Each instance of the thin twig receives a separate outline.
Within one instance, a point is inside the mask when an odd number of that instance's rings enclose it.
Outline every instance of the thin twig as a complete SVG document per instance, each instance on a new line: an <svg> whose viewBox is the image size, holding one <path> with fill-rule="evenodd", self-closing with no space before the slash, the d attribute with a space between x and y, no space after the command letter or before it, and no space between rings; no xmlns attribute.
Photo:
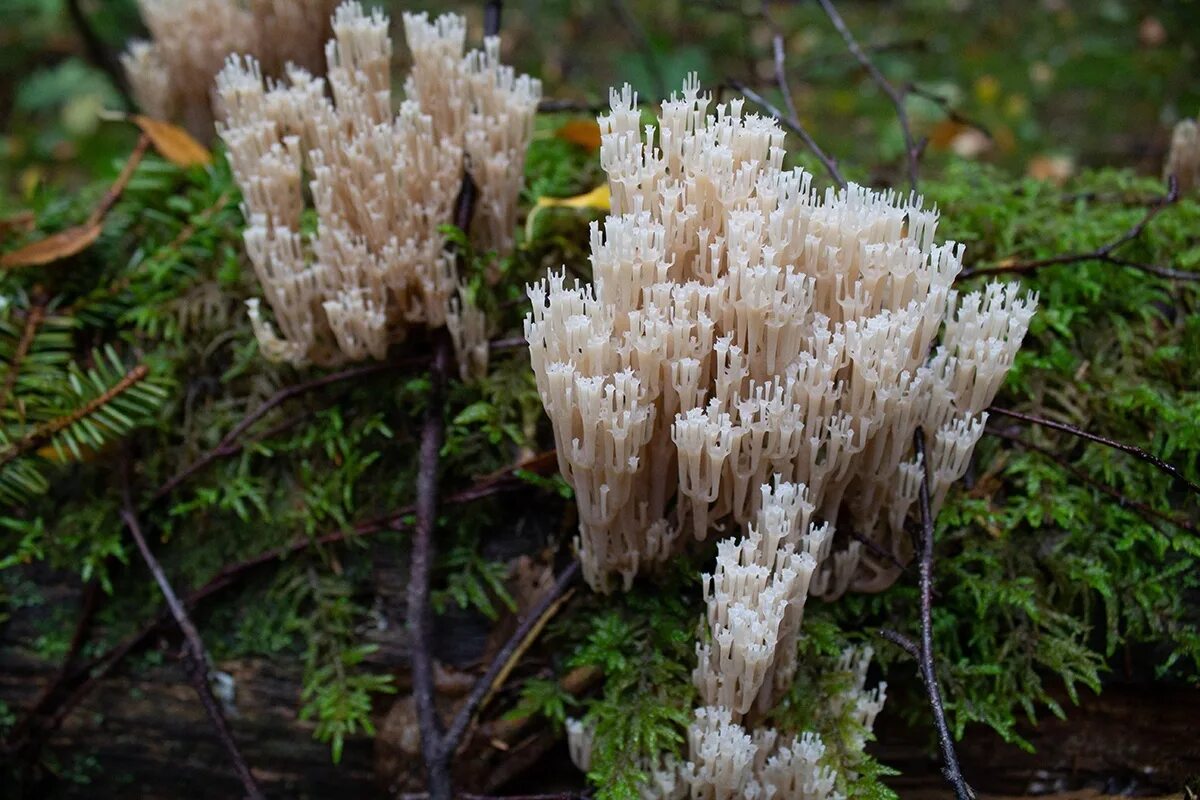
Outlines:
<svg viewBox="0 0 1200 800"><path fill-rule="evenodd" d="M957 800L974 800L975 794L962 775L951 734L945 718L944 706L936 676L932 629L933 568L934 556L934 527L929 495L929 459L926 452L924 432L919 427L914 434L914 445L917 457L923 466L918 498L921 518L920 554L919 569L921 627L919 668L932 711L944 762L942 773L954 789Z"/></svg>
<svg viewBox="0 0 1200 800"><path fill-rule="evenodd" d="M1045 267L1092 261L1098 261L1118 266L1130 267L1165 279L1195 281L1200 280L1200 272L1192 272L1133 261L1115 254L1118 249L1142 236L1152 220L1166 208L1176 203L1179 197L1178 183L1173 175L1167 180L1167 192L1149 203L1142 218L1118 237L1092 250L1057 255L1044 258L1019 261L1006 260L995 264L966 269L959 274L958 280L985 275L1010 274L1026 274Z"/></svg>
<svg viewBox="0 0 1200 800"><path fill-rule="evenodd" d="M253 800L260 800L264 797L254 777L233 739L229 726L209 684L209 658L199 633L143 536L130 490L128 476L126 474L122 491L123 497L122 518L135 542L144 562L151 572L177 624L185 638L184 657L186 673L208 715L219 740L225 749L244 788L247 796Z"/></svg>
<svg viewBox="0 0 1200 800"><path fill-rule="evenodd" d="M919 661L921 657L920 650L916 643L912 639L901 633L893 629L887 628L882 628L877 631L880 636L898 646L915 660Z"/></svg>
<svg viewBox="0 0 1200 800"><path fill-rule="evenodd" d="M1005 408L993 406L988 409L988 413L995 413L1073 435L1079 438L1098 443L1134 456L1182 482L1200 496L1200 485L1188 479L1181 469L1146 451L1139 447L1085 431L1072 425Z"/></svg>
<svg viewBox="0 0 1200 800"><path fill-rule="evenodd" d="M450 349L446 336L440 336L430 374L430 383L419 449L416 488L416 522L410 555L410 576L407 597L407 623L410 634L411 665L414 701L416 706L427 787L431 800L450 800L453 793L448 761L442 750L443 727L436 706L431 627L430 586L435 550L433 536L437 516L439 459L444 433L443 393L450 356Z"/></svg>
<svg viewBox="0 0 1200 800"><path fill-rule="evenodd" d="M281 389L244 417L216 445L164 483L152 495L149 502L153 503L163 498L196 473L218 459L236 454L244 447L240 440L243 434L260 419L272 410L290 399L332 384L358 379L423 360L414 359L398 363L394 362L376 363L335 372Z"/></svg>
<svg viewBox="0 0 1200 800"><path fill-rule="evenodd" d="M973 129L984 135L990 141L994 141L994 137L988 127L977 121L963 114L954 107L948 98L934 91L920 87L911 83L904 85L904 94L911 94L928 100L936 105L948 119L959 125Z"/></svg>
<svg viewBox="0 0 1200 800"><path fill-rule="evenodd" d="M730 79L728 83L750 100L761 107L768 113L797 135L820 162L836 183L843 188L847 185L847 181L841 173L834 159L824 152L800 122L793 112L785 113L772 104L758 93L740 81Z"/></svg>
<svg viewBox="0 0 1200 800"><path fill-rule="evenodd" d="M512 656L528 644L544 624L544 620L567 591L578 575L580 568L578 560L573 560L551 587L528 613L505 643L495 655L486 671L476 682L466 700L447 729L442 744L446 756L450 757L458 748L476 712L493 690L495 684L503 679L502 675L508 667Z"/></svg>
<svg viewBox="0 0 1200 800"><path fill-rule="evenodd" d="M183 597L183 605L189 609L234 584L240 577L257 568L310 548L327 546L386 531L397 531L409 526L407 520L414 514L415 506L409 505L378 517L361 522L349 529L340 529L315 538L299 537L287 544L273 548L234 564L225 566L207 582ZM43 735L57 729L76 706L130 654L141 647L156 631L163 630L172 619L169 609L162 609L158 614L112 648L75 669L62 683L64 687L74 686L78 687L54 709L54 713L41 728ZM522 488L527 485L508 474L500 474L489 480L446 497L446 505L459 504ZM6 750L13 750L20 742L15 729L6 742ZM49 708L34 708L27 716L45 715ZM17 727L23 731L31 725L24 719Z"/></svg>
<svg viewBox="0 0 1200 800"><path fill-rule="evenodd" d="M919 158L922 148L914 139L909 118L905 105L905 93L894 86L881 72L856 40L838 11L830 0L817 0L831 22L841 35L850 51L862 67L865 68L875 83L888 97L895 109L905 143L910 183L910 187L914 192L918 189L919 171Z"/></svg>
<svg viewBox="0 0 1200 800"><path fill-rule="evenodd" d="M1119 506L1131 508L1146 518L1151 517L1178 527L1193 534L1200 534L1200 528L1188 521L1168 514L1126 496L1115 488L1099 481L1077 468L1064 458L1049 449L1028 441L1010 432L989 427L984 430L986 434L1007 440L1020 447L1033 451L1054 462L1078 480L1087 484L1117 501Z"/></svg>

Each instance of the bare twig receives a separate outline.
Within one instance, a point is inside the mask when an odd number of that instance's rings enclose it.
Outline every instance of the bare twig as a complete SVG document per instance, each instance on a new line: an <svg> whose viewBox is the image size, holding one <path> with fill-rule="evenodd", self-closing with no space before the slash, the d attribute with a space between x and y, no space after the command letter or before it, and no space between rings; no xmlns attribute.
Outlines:
<svg viewBox="0 0 1200 800"><path fill-rule="evenodd" d="M1134 456L1182 482L1194 492L1200 495L1200 486L1186 477L1181 469L1136 446L1085 431L1075 426L1018 411L992 406L987 412L1002 415L1073 435L1079 438L1098 443Z"/></svg>
<svg viewBox="0 0 1200 800"><path fill-rule="evenodd" d="M1192 272L1133 261L1116 255L1116 251L1130 242L1141 237L1152 220L1166 208L1174 204L1179 198L1178 184L1174 176L1169 176L1167 183L1167 193L1149 202L1142 218L1118 237L1092 250L1021 261L1007 260L995 264L965 269L959 274L958 279L997 274L1026 274L1045 267L1092 261L1098 261L1118 266L1130 267L1165 279L1195 281L1200 280L1200 272Z"/></svg>
<svg viewBox="0 0 1200 800"><path fill-rule="evenodd" d="M458 749L476 712L493 691L495 684L501 681L506 670L510 668L511 658L528 644L544 624L545 619L556 609L570 586L579 574L580 564L575 559L562 573L553 585L538 601L521 622L515 631L495 655L486 671L476 682L466 700L447 729L442 744L448 758Z"/></svg>
<svg viewBox="0 0 1200 800"><path fill-rule="evenodd" d="M888 97L895 109L905 143L910 183L910 187L914 192L918 189L919 171L919 158L923 148L914 139L909 118L905 105L905 92L901 89L897 89L882 73L859 44L831 0L818 0L822 8L845 42L850 51L876 84Z"/></svg>
<svg viewBox="0 0 1200 800"><path fill-rule="evenodd" d="M926 689L934 719L944 763L942 772L947 781L953 787L957 800L974 800L975 794L962 775L951 734L945 718L944 705L936 675L932 633L932 611L934 544L934 527L929 495L929 460L926 452L924 432L919 427L914 434L914 444L917 456L922 464L922 476L918 496L921 520L919 572L921 628L918 665L921 677ZM911 641L899 644L911 653Z"/></svg>
<svg viewBox="0 0 1200 800"><path fill-rule="evenodd" d="M893 629L887 628L882 628L877 632L880 636L898 646L915 660L920 661L921 656L919 647L911 638Z"/></svg>
<svg viewBox="0 0 1200 800"><path fill-rule="evenodd" d="M1064 458L1049 449L1028 441L1010 432L989 427L984 433L1009 441L1022 448L1035 452L1056 463L1078 480L1098 490L1112 498L1122 507L1131 508L1146 518L1152 518L1169 523L1193 534L1200 534L1200 529L1193 523L1168 514L1126 496L1115 488L1099 481L1077 468Z"/></svg>
<svg viewBox="0 0 1200 800"><path fill-rule="evenodd" d="M777 110L765 103L762 98L743 85L734 84L747 98L761 106L797 134L808 148L821 162L834 180L840 187L845 188L847 183L838 168L835 160L823 151L801 123L787 76L785 40L783 35L776 26L765 4L762 10L763 18L772 33L773 63L776 86L783 97L787 113L786 117L777 113Z"/></svg>
<svg viewBox="0 0 1200 800"><path fill-rule="evenodd" d="M151 503L158 501L173 491L184 482L216 460L236 454L243 448L242 435L260 419L272 410L290 399L332 384L353 380L422 361L424 359L414 359L399 363L393 362L376 363L335 372L281 389L244 417L216 445L159 487L150 498Z"/></svg>
<svg viewBox="0 0 1200 800"><path fill-rule="evenodd" d="M436 707L431 629L430 586L434 555L433 533L436 523L439 458L444 432L443 392L450 358L450 348L445 336L440 336L430 375L430 386L420 442L416 494L416 524L412 543L406 616L411 640L411 662L414 701L416 706L428 790L431 800L450 800L453 792L448 760L442 749L443 729Z"/></svg>
<svg viewBox="0 0 1200 800"><path fill-rule="evenodd" d="M226 719L211 689L208 678L209 664L208 655L198 632L142 534L126 474L124 481L122 518L135 542L143 560L155 579L176 623L185 636L184 656L185 670L208 715L219 740L225 749L244 788L247 796L253 800L262 800L263 794L234 741Z"/></svg>
<svg viewBox="0 0 1200 800"><path fill-rule="evenodd" d="M990 142L995 140L989 128L977 121L963 114L954 107L948 98L934 91L920 87L909 82L904 88L905 93L923 98L937 105L944 115L950 120L962 126L974 129L985 136Z"/></svg>

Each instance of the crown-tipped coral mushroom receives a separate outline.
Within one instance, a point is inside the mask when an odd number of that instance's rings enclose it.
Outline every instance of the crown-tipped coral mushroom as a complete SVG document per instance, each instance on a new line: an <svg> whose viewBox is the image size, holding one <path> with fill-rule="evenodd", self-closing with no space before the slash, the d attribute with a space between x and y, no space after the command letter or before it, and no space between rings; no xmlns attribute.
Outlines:
<svg viewBox="0 0 1200 800"><path fill-rule="evenodd" d="M147 114L163 119L181 118L193 133L206 139L212 134L212 81L230 54L252 54L262 62L270 74L277 74L288 62L313 70L321 68L322 49L329 33L329 16L338 0L139 0L139 8L152 39L135 41L121 59L139 107Z"/></svg>
<svg viewBox="0 0 1200 800"><path fill-rule="evenodd" d="M684 530L700 540L727 523L747 524L760 509L760 488L773 479L804 485L816 519L854 531L901 562L911 556L901 528L918 491L920 468L911 455L912 433L920 425L930 432L935 507L962 472L983 429L984 413L1013 360L1036 304L1014 285L993 285L961 297L950 287L961 268L962 246L934 243L938 215L919 200L852 186L819 195L802 169L784 169L784 134L775 120L743 113L740 99L712 109L693 78L644 132L632 89L612 93L612 112L601 117L601 160L611 188L612 214L591 230L593 285L568 284L560 273L528 288L533 307L525 328L538 387L553 427L561 471L575 489L580 515L579 554L588 583L602 591L676 552ZM834 552L813 578L813 591L833 597L851 587L877 591L893 581L898 570L853 542Z"/></svg>
<svg viewBox="0 0 1200 800"><path fill-rule="evenodd" d="M868 691L865 687L871 649L845 651L835 671L848 677L841 690L816 699L825 718L838 720L846 764L826 759L826 745L815 731L787 732L756 725L790 688L796 672L797 639L808 589L816 567L828 550L828 524L811 525L804 487L779 482L762 488L762 507L744 539L720 541L715 573L703 575L709 639L697 646L698 666L692 674L701 703L688 730L688 762L669 757L641 767L648 778L640 793L647 800L674 800L688 796L702 800L740 800L744 798L773 798L777 800L830 800L843 797L837 787L855 776L838 772L853 770L885 699L886 683ZM591 762L592 733L583 721L570 720L567 729L572 758L585 771Z"/></svg>
<svg viewBox="0 0 1200 800"><path fill-rule="evenodd" d="M267 321L256 299L249 302L252 323L264 354L272 360L327 365L369 357L383 358L390 343L403 337L410 325L434 328L450 323L463 368L486 366L486 325L466 296L451 302L458 285L440 226L449 222L465 168L480 188L479 223L472 232L477 246L502 252L510 248L525 155L541 84L498 63L498 40L489 37L483 51L464 55L465 19L449 14L431 22L425 14L403 16L414 64L398 114L392 114L388 19L378 11L367 15L356 1L338 7L333 20L334 38L327 46L329 97L323 80L292 66L285 82L267 87L256 60L232 58L217 78L219 99L225 122L220 128L249 221L244 240L275 322ZM304 179L308 179L317 219L315 234L303 233Z"/></svg>

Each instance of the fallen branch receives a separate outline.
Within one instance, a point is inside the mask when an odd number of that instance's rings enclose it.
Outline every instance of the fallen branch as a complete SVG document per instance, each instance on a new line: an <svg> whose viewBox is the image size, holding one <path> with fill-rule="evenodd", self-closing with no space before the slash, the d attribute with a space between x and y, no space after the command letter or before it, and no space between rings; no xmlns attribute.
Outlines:
<svg viewBox="0 0 1200 800"><path fill-rule="evenodd" d="M410 505L362 522L347 530L341 529L314 538L300 537L287 544L270 549L250 558L223 568L207 582L183 597L183 605L189 609L232 585L245 574L257 568L310 548L332 545L356 538L386 531L397 531L408 527L407 518L412 516L415 507ZM56 730L82 700L130 654L141 647L155 633L166 628L172 618L170 610L164 608L153 618L112 648L77 668L58 682L63 687L78 686L75 690L54 709L54 714L39 728L43 735ZM446 504L459 504L522 488L527 485L504 473L469 489L455 493L446 499ZM16 730L25 733L32 725L32 719L47 713L50 708L33 706L7 739L5 750L14 750L22 744Z"/></svg>
<svg viewBox="0 0 1200 800"><path fill-rule="evenodd" d="M185 641L183 652L185 671L202 704L219 739L231 761L248 797L252 800L262 800L264 796L232 737L228 724L209 684L209 657L198 632L142 534L126 475L122 492L123 496L122 518L135 542L143 560L155 579L177 625L184 635Z"/></svg>
<svg viewBox="0 0 1200 800"><path fill-rule="evenodd" d="M1046 267L1094 261L1132 268L1166 279L1200 281L1200 272L1189 272L1135 261L1115 255L1117 250L1134 240L1140 238L1152 220L1166 208L1174 204L1179 198L1178 184L1174 176L1169 176L1167 184L1167 192L1149 203L1142 218L1118 237L1092 250L1021 261L1005 260L997 264L965 269L958 275L958 280L987 275L1012 274L1027 274Z"/></svg>
<svg viewBox="0 0 1200 800"><path fill-rule="evenodd" d="M1200 496L1200 485L1188 479L1181 469L1138 447L1085 431L1072 425L1013 410L992 406L987 412L1002 415L1073 435L1079 438L1106 446L1134 456L1182 482Z"/></svg>

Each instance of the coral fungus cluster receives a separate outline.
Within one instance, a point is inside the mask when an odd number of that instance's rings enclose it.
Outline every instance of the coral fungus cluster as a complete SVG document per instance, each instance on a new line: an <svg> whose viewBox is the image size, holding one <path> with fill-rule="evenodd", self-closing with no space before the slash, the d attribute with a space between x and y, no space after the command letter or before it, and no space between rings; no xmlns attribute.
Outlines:
<svg viewBox="0 0 1200 800"><path fill-rule="evenodd" d="M461 16L404 15L404 27L414 63L398 113L392 113L391 47L386 16L349 1L337 9L333 21L335 39L327 45L327 79L318 78L298 67L288 67L286 82L266 84L257 60L232 57L217 80L222 122L220 128L248 218L245 243L275 321L269 321L256 299L250 302L251 318L263 352L271 360L328 365L371 357L378 359L413 326L453 326L462 364L479 366L486 329L478 309L454 295L459 284L440 227L450 222L466 169L478 188L479 200L472 241L484 250L509 251L526 150L541 90L540 83L499 63L499 40L489 37L483 50L463 54L467 25ZM316 214L315 232L306 221L305 181L307 177Z"/></svg>
<svg viewBox="0 0 1200 800"><path fill-rule="evenodd" d="M713 530L751 522L759 510L760 488L775 478L804 486L818 519L872 542L872 553L855 540L832 554L814 583L823 595L885 588L910 554L902 526L916 495L921 467L910 454L915 428L928 430L935 507L964 469L994 397L1024 336L1036 302L1011 283L960 296L951 286L961 268L962 246L934 243L938 215L919 200L855 186L819 194L802 168L784 169L784 134L775 120L743 113L740 99L710 110L710 99L691 81L682 95L663 103L657 126L642 128L633 91L613 92L611 113L601 117L601 158L613 196L612 214L591 230L592 285L568 284L562 273L529 287L533 308L525 327L540 395L552 421L562 473L575 489L580 515L579 553L588 583L604 591L677 552L685 531L702 540Z"/></svg>

